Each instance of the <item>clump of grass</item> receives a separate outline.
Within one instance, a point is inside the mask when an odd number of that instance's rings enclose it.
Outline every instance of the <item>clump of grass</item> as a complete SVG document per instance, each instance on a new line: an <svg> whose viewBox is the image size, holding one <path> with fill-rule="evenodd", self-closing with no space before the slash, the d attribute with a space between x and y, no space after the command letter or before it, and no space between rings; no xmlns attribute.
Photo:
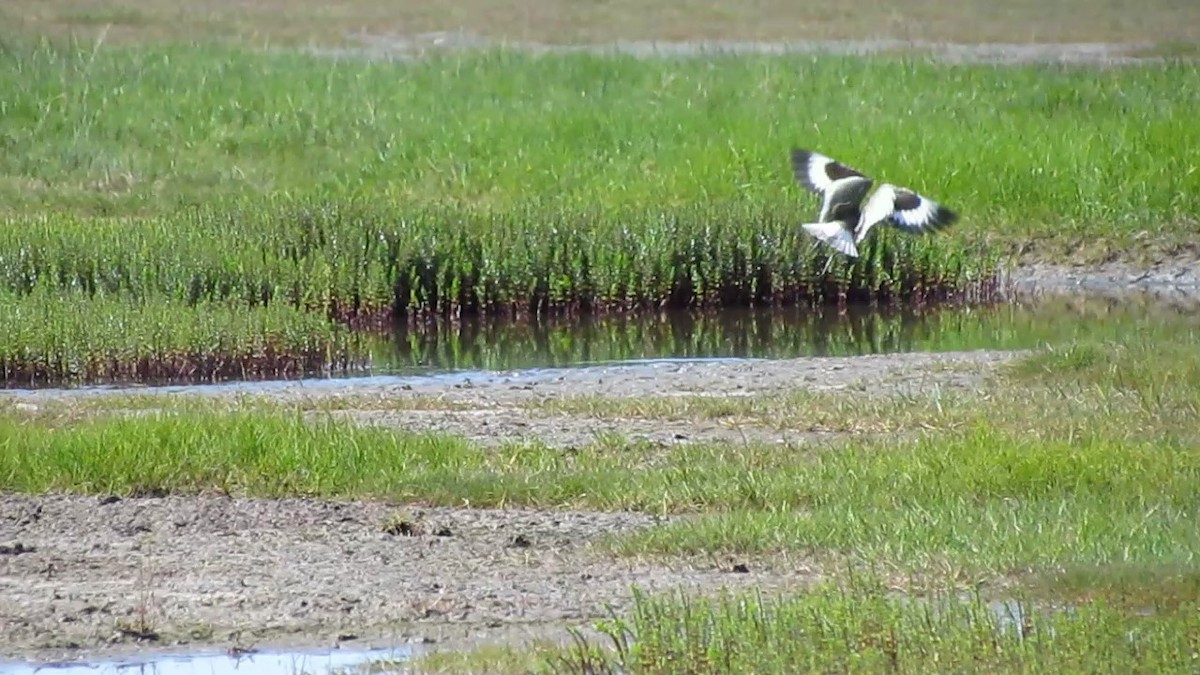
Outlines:
<svg viewBox="0 0 1200 675"><path fill-rule="evenodd" d="M1002 611L977 597L965 600L948 594L918 601L886 596L880 588L861 584L848 588L829 585L798 596L777 598L727 593L715 599L697 599L679 595L653 598L639 593L629 619L616 618L605 625L615 648L584 642L548 664L545 671L563 673L740 673L885 671L892 672L1088 672L1114 669L1126 672L1183 672L1193 667L1195 642L1200 626L1196 606L1165 616L1133 617L1099 602L1065 612L1044 612L1027 603Z"/></svg>
<svg viewBox="0 0 1200 675"><path fill-rule="evenodd" d="M133 382L152 383L208 382L227 379L281 379L352 372L367 365L358 342L349 332L322 317L283 306L249 308L223 303L204 302L190 306L153 296L143 301L75 293L60 294L41 291L20 296L0 291L0 387L26 387Z"/></svg>
<svg viewBox="0 0 1200 675"><path fill-rule="evenodd" d="M778 550L836 551L861 561L889 561L907 568L941 569L951 573L982 569L1011 572L1072 561L1093 563L1186 561L1194 557L1200 542L1191 533L1198 524L1186 496L1200 484L1200 456L1191 448L1162 440L1141 443L1091 438L1074 442L1016 436L977 429L925 438L909 444L881 443L852 444L820 454L786 478L773 477L766 469L744 470L737 478L741 499L732 499L730 512L699 517L635 534L618 545L625 551L694 552L716 550L755 552Z"/></svg>
<svg viewBox="0 0 1200 675"><path fill-rule="evenodd" d="M820 271L830 253L798 235L793 216L766 211L744 203L611 213L572 211L546 206L505 213L455 207L387 207L357 202L335 203L283 201L246 203L237 208L204 208L170 218L111 221L99 226L66 215L17 221L0 236L0 242L18 253L0 259L0 284L20 294L41 286L142 297L160 294L185 303L234 300L252 306L282 303L359 324L405 316L480 314L524 317L546 313L687 307L760 306L856 301L921 303L949 299L989 299L998 293L997 256L952 241L881 234L866 245L863 258L839 263L826 275Z"/></svg>

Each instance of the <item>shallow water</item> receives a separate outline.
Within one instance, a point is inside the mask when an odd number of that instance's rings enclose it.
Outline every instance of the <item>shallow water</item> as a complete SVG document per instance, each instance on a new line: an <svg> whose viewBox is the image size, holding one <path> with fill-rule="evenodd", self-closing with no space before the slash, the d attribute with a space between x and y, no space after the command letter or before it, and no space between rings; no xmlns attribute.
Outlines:
<svg viewBox="0 0 1200 675"><path fill-rule="evenodd" d="M844 311L803 308L722 311L709 313L677 312L522 322L468 319L456 323L442 322L401 326L388 333L361 335L363 349L370 353L370 368L363 374L350 377L293 380L174 384L152 387L156 391L266 391L300 383L306 387L341 386L349 384L398 386L415 382L451 385L501 378L513 382L546 375L547 369L621 366L636 369L672 362L716 361L992 349L999 350L1030 349L1046 344L1063 344L1076 339L1109 339L1137 331L1174 326L1186 331L1200 319L1200 304L1169 304L1149 296L1131 295L1119 298L1061 296L1030 302L985 307L908 310L860 307ZM117 385L71 388L77 393L148 388ZM14 394L30 390L9 388Z"/></svg>
<svg viewBox="0 0 1200 675"><path fill-rule="evenodd" d="M667 360L762 359L981 349L1021 349L1086 337L1115 337L1126 331L1180 322L1181 317L1200 317L1200 305L1169 305L1148 297L1130 296L1123 299L1059 297L1026 303L974 308L945 308L920 311L859 307L843 312L802 308L725 311L707 314L675 312L652 316L590 318L536 323L465 321L455 327L444 324L399 328L391 335L372 341L373 375L430 375L485 371L503 371L622 364L636 365Z"/></svg>
<svg viewBox="0 0 1200 675"><path fill-rule="evenodd" d="M397 661L407 659L412 653L406 648L391 649L278 651L258 651L234 656L227 653L151 653L123 659L87 662L39 663L0 663L0 675L24 675L36 673L59 675L100 675L134 673L161 675L212 675L235 674L277 675L320 674L338 672L351 672L367 663L384 660Z"/></svg>

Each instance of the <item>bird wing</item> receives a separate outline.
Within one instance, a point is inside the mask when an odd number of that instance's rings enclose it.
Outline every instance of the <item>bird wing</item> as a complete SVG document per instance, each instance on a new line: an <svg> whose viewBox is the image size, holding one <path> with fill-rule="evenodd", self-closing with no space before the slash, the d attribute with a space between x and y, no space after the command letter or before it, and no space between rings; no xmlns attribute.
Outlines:
<svg viewBox="0 0 1200 675"><path fill-rule="evenodd" d="M867 178L864 174L824 155L808 150L794 148L791 153L791 161L794 175L798 182L810 191L823 196L834 182L849 177Z"/></svg>
<svg viewBox="0 0 1200 675"><path fill-rule="evenodd" d="M808 190L822 197L823 201L818 220L824 222L829 220L836 205L848 203L857 206L862 200L874 182L859 171L819 153L798 148L792 150L791 157L793 172L797 181Z"/></svg>
<svg viewBox="0 0 1200 675"><path fill-rule="evenodd" d="M858 251L851 233L846 227L844 223L839 221L832 222L808 223L801 224L801 228L805 230L808 234L832 247L847 256L858 257Z"/></svg>
<svg viewBox="0 0 1200 675"><path fill-rule="evenodd" d="M922 234L937 231L954 223L959 218L955 212L909 189L884 183L869 197L862 211L856 231L856 243L861 242L872 227L885 219L890 220L892 225L911 234Z"/></svg>

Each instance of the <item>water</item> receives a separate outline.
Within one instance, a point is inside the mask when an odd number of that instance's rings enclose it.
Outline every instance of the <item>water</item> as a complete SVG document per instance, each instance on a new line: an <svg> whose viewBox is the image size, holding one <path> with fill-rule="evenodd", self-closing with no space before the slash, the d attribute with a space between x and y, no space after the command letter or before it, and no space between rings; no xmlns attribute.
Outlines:
<svg viewBox="0 0 1200 675"><path fill-rule="evenodd" d="M362 349L369 354L370 369L350 379L364 385L402 385L414 378L449 385L486 380L501 374L507 378L535 377L549 369L621 365L638 368L665 361L795 358L794 357L988 349L1029 349L1045 344L1064 344L1076 339L1112 339L1138 331L1159 331L1195 325L1200 308L1195 305L1172 306L1145 295L1116 298L1062 296L1039 301L977 308L894 309L858 307L843 311L807 308L736 310L706 313L678 312L524 322L469 319L453 324L442 322L398 327L389 333L362 335ZM221 383L219 389L263 391L287 382ZM304 386L341 386L348 378L303 379ZM201 383L161 387L163 392L212 387ZM102 386L75 389L80 393L113 389Z"/></svg>
<svg viewBox="0 0 1200 675"><path fill-rule="evenodd" d="M61 663L0 663L0 675L30 675L37 673L48 675L107 675L111 674L180 675L224 675L228 674L281 675L319 674L341 672L359 672L363 666L375 661L401 661L412 655L408 648L383 649L304 651L262 651L232 655L227 653L147 654L117 660Z"/></svg>
<svg viewBox="0 0 1200 675"><path fill-rule="evenodd" d="M369 346L374 366L370 375L427 375L642 363L667 360L777 358L980 349L1020 349L1086 337L1115 338L1125 331L1177 323L1182 315L1200 316L1200 308L1171 306L1136 296L1126 299L1060 297L1036 302L977 308L948 308L919 311L857 307L845 312L804 308L725 311L707 314L673 312L655 316L588 318L531 323L466 321L454 326L443 324L399 328L389 335L374 339Z"/></svg>

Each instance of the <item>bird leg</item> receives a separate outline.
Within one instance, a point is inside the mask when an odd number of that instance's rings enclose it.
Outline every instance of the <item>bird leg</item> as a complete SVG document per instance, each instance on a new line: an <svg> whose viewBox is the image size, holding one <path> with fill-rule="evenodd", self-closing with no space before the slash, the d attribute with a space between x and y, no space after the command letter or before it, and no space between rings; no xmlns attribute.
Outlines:
<svg viewBox="0 0 1200 675"><path fill-rule="evenodd" d="M835 255L830 254L827 259L826 263L821 274L823 276L828 273L832 265L833 260Z"/></svg>

